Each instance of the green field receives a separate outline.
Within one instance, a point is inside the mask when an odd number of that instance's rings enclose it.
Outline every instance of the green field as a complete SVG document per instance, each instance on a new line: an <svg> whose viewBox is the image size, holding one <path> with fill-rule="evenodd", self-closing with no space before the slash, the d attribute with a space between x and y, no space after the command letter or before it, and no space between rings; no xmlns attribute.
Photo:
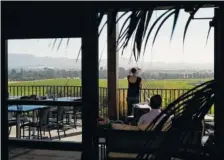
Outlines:
<svg viewBox="0 0 224 160"><path fill-rule="evenodd" d="M189 89L193 87L194 87L194 85L205 81L210 79L202 79L204 80L196 79L176 79L174 80L143 80L143 88L152 89ZM13 82L9 82L9 86L47 86L45 85L65 86L67 83L67 86L81 86L81 80L79 79L66 79L60 78L62 79L51 79L45 80L31 81ZM120 79L119 82L119 88L127 88L127 80L125 79ZM99 86L102 87L107 87L107 81L103 79L100 79L99 82Z"/></svg>
<svg viewBox="0 0 224 160"><path fill-rule="evenodd" d="M9 82L9 91L11 95L29 95L34 94L41 95L45 95L49 93L53 93L62 96L81 96L81 91L80 87L74 87L77 86L81 86L81 79L50 79L48 80L29 81L17 82ZM206 81L210 79L202 79L204 80L196 79L177 79L173 80L143 80L143 89L140 97L142 102L146 101L146 97L150 97L155 94L160 94L163 99L163 105L164 107L184 93L189 89L193 88L194 86ZM118 109L123 116L126 113L127 109L126 97L127 93L127 88L128 84L126 79L119 79L119 88L118 93L119 99L117 103ZM100 105L105 107L104 100L107 96L107 81L102 79L98 81L100 87L104 87L99 90ZM213 108L212 111L213 113Z"/></svg>

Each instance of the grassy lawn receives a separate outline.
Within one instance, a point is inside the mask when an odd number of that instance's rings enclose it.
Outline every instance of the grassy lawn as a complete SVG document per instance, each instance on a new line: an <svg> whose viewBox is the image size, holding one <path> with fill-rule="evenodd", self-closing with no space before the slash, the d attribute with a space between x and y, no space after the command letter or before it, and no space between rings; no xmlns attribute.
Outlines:
<svg viewBox="0 0 224 160"><path fill-rule="evenodd" d="M195 86L193 85L199 82L203 82L210 79L202 79L204 80L196 79L176 79L174 80L143 80L143 88L152 89L189 89ZM81 80L79 79L66 79L61 78L59 79L52 79L33 81L28 81L18 82L12 81L14 82L9 82L9 86L43 86L48 85L65 86L66 84L69 86L81 86ZM126 79L120 79L119 82L119 88L127 88L128 84ZM102 87L107 87L107 81L104 79L100 79L99 82L99 86Z"/></svg>

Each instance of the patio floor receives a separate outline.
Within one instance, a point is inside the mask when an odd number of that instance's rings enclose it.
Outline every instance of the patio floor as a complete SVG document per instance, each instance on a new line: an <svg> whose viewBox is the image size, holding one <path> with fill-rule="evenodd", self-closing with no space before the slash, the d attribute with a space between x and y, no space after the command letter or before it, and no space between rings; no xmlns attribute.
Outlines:
<svg viewBox="0 0 224 160"><path fill-rule="evenodd" d="M60 138L62 139L59 140L63 141L64 141L81 142L82 140L82 128L81 126L77 126L77 128L73 128L66 131L66 138L64 135L63 131L60 131ZM53 142L55 140L57 140L58 142L59 138L58 140L58 135L57 130L51 130L51 134ZM11 132L9 136L11 138L15 138L16 136L16 127L14 127L16 126L12 127ZM49 137L49 136L48 132L45 132L45 136L43 134L43 137L47 136ZM25 129L25 133L26 137L28 135L28 131L26 130ZM21 132L23 133L23 129ZM32 134L32 131L31 132Z"/></svg>
<svg viewBox="0 0 224 160"><path fill-rule="evenodd" d="M59 151L47 150L31 149L23 148L13 147L9 147L9 160L45 160L80 160L81 158L81 152L73 151Z"/></svg>
<svg viewBox="0 0 224 160"><path fill-rule="evenodd" d="M58 160L80 160L81 158L81 152L75 151L60 151L48 150L32 149L17 147L13 146L9 146L9 159L12 160ZM66 138L61 130L60 133L61 141L81 142L82 140L82 128L81 126L77 126L77 128L73 128L66 131ZM54 141L58 141L58 135L57 130L52 130L51 132L52 140ZM14 138L16 137L16 126L12 127L9 137ZM28 131L26 129L25 131L25 135L28 135ZM48 131L47 133L46 131L45 136L49 136ZM23 133L23 129L21 132Z"/></svg>

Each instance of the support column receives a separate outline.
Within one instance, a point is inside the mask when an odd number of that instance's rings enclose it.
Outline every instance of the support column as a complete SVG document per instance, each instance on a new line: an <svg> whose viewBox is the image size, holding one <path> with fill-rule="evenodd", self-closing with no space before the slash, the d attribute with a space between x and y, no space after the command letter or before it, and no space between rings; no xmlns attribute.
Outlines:
<svg viewBox="0 0 224 160"><path fill-rule="evenodd" d="M98 67L98 35L97 16L97 12L93 10L94 11L88 11L86 16L85 21L83 28L84 28L82 39L82 143L83 147L82 152L82 160L98 160L98 149L97 124L99 101L99 90Z"/></svg>
<svg viewBox="0 0 224 160"><path fill-rule="evenodd" d="M107 79L108 77L108 110L109 118L112 119L117 119L117 113L118 95L118 56L119 56L116 50L117 49L116 42L116 15L112 10L108 12L108 25L107 36L108 42L107 40L108 46L108 57L107 61L108 73Z"/></svg>
<svg viewBox="0 0 224 160"><path fill-rule="evenodd" d="M224 142L224 128L223 124L224 120L224 103L223 99L224 95L224 77L223 75L224 69L224 22L223 13L224 15L224 7L220 5L220 8L215 9L215 17L214 36L214 64L215 62L214 69L214 77L216 81L215 100L215 137L217 148L218 153L220 154L224 152L224 146L223 148Z"/></svg>

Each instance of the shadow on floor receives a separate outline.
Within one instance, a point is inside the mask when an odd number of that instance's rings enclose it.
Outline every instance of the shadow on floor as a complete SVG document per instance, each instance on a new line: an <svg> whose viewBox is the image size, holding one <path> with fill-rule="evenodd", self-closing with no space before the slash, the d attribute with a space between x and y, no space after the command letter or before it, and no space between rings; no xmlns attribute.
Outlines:
<svg viewBox="0 0 224 160"><path fill-rule="evenodd" d="M73 151L59 151L47 150L31 149L16 147L9 147L9 160L80 160L81 158L81 152Z"/></svg>

